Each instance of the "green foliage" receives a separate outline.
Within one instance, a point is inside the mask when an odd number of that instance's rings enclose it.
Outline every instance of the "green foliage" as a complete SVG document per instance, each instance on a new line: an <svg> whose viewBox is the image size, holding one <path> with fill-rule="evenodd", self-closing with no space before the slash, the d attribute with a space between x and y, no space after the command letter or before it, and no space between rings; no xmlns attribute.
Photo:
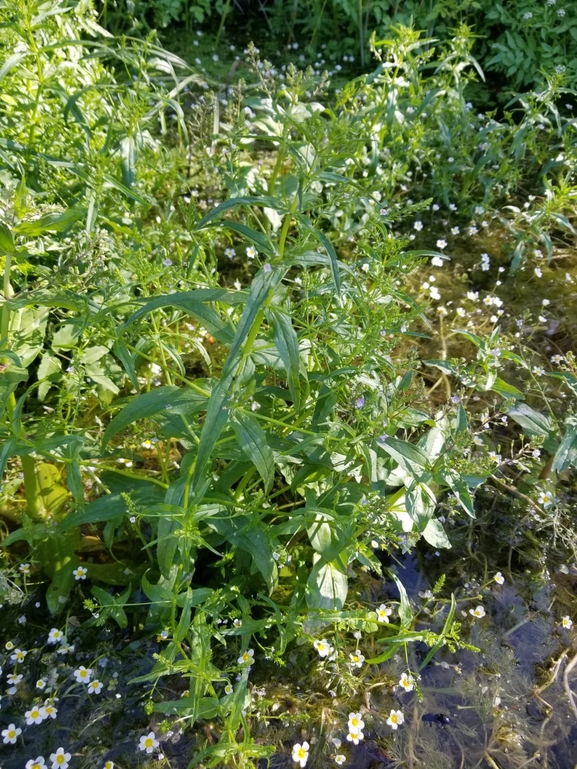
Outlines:
<svg viewBox="0 0 577 769"><path fill-rule="evenodd" d="M335 634L334 664L347 672L338 687L355 689L345 647L348 634L363 630L375 665L421 641L430 647L420 669L445 645L454 650L459 641L455 596L426 630L398 574L384 570L396 587L398 622L352 592L366 571L383 574L377 551L393 556L416 547L451 548L445 505L454 521L475 519L475 489L498 475L501 454L476 451L489 418L475 410L475 397L520 426L529 444L515 432L509 442L518 463L541 446L553 456L551 473L566 474L576 463L575 415L544 413L545 389L522 387L515 377L533 370L502 329L453 328L450 336L475 351L451 356L441 313L438 334L440 351L429 357L434 330L429 297L418 291L418 270L430 258L444 264L443 248L411 248L415 217L457 208L467 221L498 206L530 178L549 191L534 209L518 207L508 222L517 243L545 242L552 223L574 235L569 205L575 194L564 158L551 165L552 150L569 152L575 127L555 108L562 80L524 97L504 119L475 115L464 94L484 74L472 54L473 34L464 24L446 44L400 27L391 40L372 40L378 67L330 97L325 79L289 66L281 79L252 46L248 55L260 88L236 87L224 105L182 61L161 49L153 39L115 38L98 26L91 8L54 2L49 6L16 1L3 4L1 181L3 198L0 246L4 279L0 330L3 514L11 527L2 544L15 564L23 553L35 577L48 578L47 607L57 616L78 584L93 624L165 630L165 643L142 682L176 675L186 680L186 697L151 704L151 711L176 716L187 725L220 717L222 732L192 763L246 765L271 752L252 740L245 712L250 698L248 672L256 649L279 663L322 634ZM539 504L548 507L534 461L526 481ZM575 392L575 369L569 363L550 380ZM159 4L157 22L175 17L180 7ZM237 685L223 696L220 687L236 677ZM448 396L430 397L440 382ZM515 245L513 269L523 266ZM551 130L541 139L540 121Z"/></svg>

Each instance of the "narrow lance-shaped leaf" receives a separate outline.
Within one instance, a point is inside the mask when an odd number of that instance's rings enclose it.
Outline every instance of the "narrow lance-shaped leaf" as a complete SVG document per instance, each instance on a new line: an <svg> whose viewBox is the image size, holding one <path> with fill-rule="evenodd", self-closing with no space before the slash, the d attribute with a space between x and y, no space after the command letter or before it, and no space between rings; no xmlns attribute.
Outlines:
<svg viewBox="0 0 577 769"><path fill-rule="evenodd" d="M198 489L202 483L203 477L213 449L228 419L230 388L236 374L242 347L252 329L255 322L260 323L258 316L263 304L271 291L282 279L284 272L280 269L276 268L267 273L261 270L253 280L245 309L241 318L228 356L222 370L221 378L213 390L208 404L205 421L201 434L193 477L193 488Z"/></svg>
<svg viewBox="0 0 577 769"><path fill-rule="evenodd" d="M287 373L287 383L296 409L300 409L300 383L299 379L300 369L300 361L298 337L292 324L290 316L286 312L274 307L267 309L266 316L272 326L274 342Z"/></svg>
<svg viewBox="0 0 577 769"><path fill-rule="evenodd" d="M265 485L265 490L270 492L274 479L274 459L272 450L267 443L266 435L253 415L238 410L233 413L232 424L239 446L254 464Z"/></svg>

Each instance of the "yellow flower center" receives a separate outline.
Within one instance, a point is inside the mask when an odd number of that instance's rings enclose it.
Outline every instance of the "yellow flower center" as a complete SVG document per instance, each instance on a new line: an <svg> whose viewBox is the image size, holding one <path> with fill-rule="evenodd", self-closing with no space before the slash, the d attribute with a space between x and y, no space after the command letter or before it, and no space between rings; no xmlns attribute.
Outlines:
<svg viewBox="0 0 577 769"><path fill-rule="evenodd" d="M353 727L357 727L359 722L357 718L352 718L350 722L351 726Z"/></svg>
<svg viewBox="0 0 577 769"><path fill-rule="evenodd" d="M298 750L298 754L299 759L302 759L307 757L307 751L303 748L302 747Z"/></svg>
<svg viewBox="0 0 577 769"><path fill-rule="evenodd" d="M56 755L56 763L62 765L60 764L64 764L66 761L65 755L61 754L57 754L59 755Z"/></svg>
<svg viewBox="0 0 577 769"><path fill-rule="evenodd" d="M391 715L391 719L392 723L396 723L398 722L398 718L396 714L392 714L394 715Z"/></svg>
<svg viewBox="0 0 577 769"><path fill-rule="evenodd" d="M154 740L149 737L148 736L145 740L145 747L148 748L152 748L154 744Z"/></svg>

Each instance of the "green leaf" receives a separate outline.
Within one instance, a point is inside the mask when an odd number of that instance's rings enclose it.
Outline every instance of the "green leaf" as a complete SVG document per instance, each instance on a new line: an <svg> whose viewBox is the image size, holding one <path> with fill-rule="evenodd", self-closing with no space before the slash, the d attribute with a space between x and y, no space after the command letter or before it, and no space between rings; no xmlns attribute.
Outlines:
<svg viewBox="0 0 577 769"><path fill-rule="evenodd" d="M419 448L408 442L393 438L387 438L385 442L379 443L379 447L395 459L401 468L410 474L419 477L424 469L428 469L429 465L429 461L426 455Z"/></svg>
<svg viewBox="0 0 577 769"><path fill-rule="evenodd" d="M244 196L230 199L220 204L201 219L196 228L201 230L226 211L241 205L257 205L271 208L282 214L287 212L286 207L281 204L276 198L264 196Z"/></svg>
<svg viewBox="0 0 577 769"><path fill-rule="evenodd" d="M157 309L168 307L180 310L197 318L205 329L218 340L227 345L232 342L233 334L230 327L221 321L220 317L216 311L204 303L209 302L222 302L229 305L233 305L245 302L247 298L246 292L230 292L224 289L199 289L192 291L159 296L149 301L126 320L118 329L120 336L127 327L143 316Z"/></svg>
<svg viewBox="0 0 577 769"><path fill-rule="evenodd" d="M302 214L294 214L301 225L317 238L324 247L329 257L330 261L331 269L336 292L340 294L340 285L339 262L336 253L332 244L325 234L321 231L314 227L310 219L306 216Z"/></svg>
<svg viewBox="0 0 577 769"><path fill-rule="evenodd" d="M553 421L550 417L535 410L526 404L521 403L515 405L509 409L508 414L514 421L518 423L529 436L537 436L548 437L551 433L555 432L555 425Z"/></svg>
<svg viewBox="0 0 577 769"><path fill-rule="evenodd" d="M274 481L274 458L272 450L267 443L266 435L254 415L237 410L232 414L232 424L238 443L242 450L254 464L265 485L265 491L269 493Z"/></svg>
<svg viewBox="0 0 577 769"><path fill-rule="evenodd" d="M400 597L399 616L401 629L406 630L410 627L413 617L407 592L404 586L398 577L393 574L392 576L398 588Z"/></svg>
<svg viewBox="0 0 577 769"><path fill-rule="evenodd" d="M431 518L428 522L422 533L425 540L434 548L451 548L451 544L441 523L437 519Z"/></svg>
<svg viewBox="0 0 577 769"><path fill-rule="evenodd" d="M4 223L0 222L0 255L9 254L14 253L14 243L13 236L11 231Z"/></svg>
<svg viewBox="0 0 577 769"><path fill-rule="evenodd" d="M570 467L577 468L577 425L573 424L569 424L554 457L552 468L552 472L561 472Z"/></svg>
<svg viewBox="0 0 577 769"><path fill-rule="evenodd" d="M83 216L83 213L77 209L69 209L61 213L52 213L46 214L35 220L22 222L14 229L18 234L28 236L36 236L46 232L66 232L79 219Z"/></svg>
<svg viewBox="0 0 577 769"><path fill-rule="evenodd" d="M271 241L264 234L253 229L244 224L228 220L220 221L209 226L230 229L238 233L255 245L259 251L271 258L275 257L275 249Z"/></svg>
<svg viewBox="0 0 577 769"><path fill-rule="evenodd" d="M348 591L348 578L343 572L342 567L338 561L326 562L324 558L316 554L313 558L313 566L307 584L307 605L312 609L341 610L345 603Z"/></svg>
<svg viewBox="0 0 577 769"><path fill-rule="evenodd" d="M103 437L103 447L118 433L137 420L148 419L160 413L183 414L193 414L206 407L208 397L189 389L172 386L163 386L134 397L110 423L105 430Z"/></svg>
<svg viewBox="0 0 577 769"><path fill-rule="evenodd" d="M498 377L490 389L495 392L496 392L505 398L511 398L523 400L525 396L521 391L512 385Z"/></svg>
<svg viewBox="0 0 577 769"><path fill-rule="evenodd" d="M193 476L193 485L197 490L202 485L206 468L215 445L229 417L230 389L238 369L242 346L251 331L256 332L261 321L261 308L270 293L283 277L284 272L277 268L267 273L259 271L252 282L247 303L240 321L227 358L222 369L221 378L213 390L209 400L204 424L201 433L196 463Z"/></svg>
<svg viewBox="0 0 577 769"><path fill-rule="evenodd" d="M272 326L274 342L287 374L287 382L296 410L300 408L301 399L299 374L301 370L298 338L293 326L290 315L277 307L269 307L266 312L266 316Z"/></svg>
<svg viewBox="0 0 577 769"><path fill-rule="evenodd" d="M211 518L209 524L212 528L224 537L233 547L237 547L249 553L256 567L266 581L270 594L277 587L278 573L271 546L263 525L257 518L251 519L246 516L240 516L230 519Z"/></svg>

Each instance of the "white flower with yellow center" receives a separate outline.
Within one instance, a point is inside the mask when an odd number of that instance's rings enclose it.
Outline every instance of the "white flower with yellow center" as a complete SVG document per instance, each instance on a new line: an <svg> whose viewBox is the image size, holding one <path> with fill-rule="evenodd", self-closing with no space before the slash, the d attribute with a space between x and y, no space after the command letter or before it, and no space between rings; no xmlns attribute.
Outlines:
<svg viewBox="0 0 577 769"><path fill-rule="evenodd" d="M88 669L83 666L81 666L73 672L77 682L82 683L89 683L92 677L93 673L92 669Z"/></svg>
<svg viewBox="0 0 577 769"><path fill-rule="evenodd" d="M238 664L245 665L252 665L254 658L254 649L249 649L243 653L238 659Z"/></svg>
<svg viewBox="0 0 577 769"><path fill-rule="evenodd" d="M357 713L350 713L348 719L348 727L350 732L360 731L364 728L364 724L361 713L359 712Z"/></svg>
<svg viewBox="0 0 577 769"><path fill-rule="evenodd" d="M56 628L52 628L49 632L47 640L47 644L56 644L60 642L64 639L64 633L60 630Z"/></svg>
<svg viewBox="0 0 577 769"><path fill-rule="evenodd" d="M404 723L404 713L400 710L396 710L392 709L390 713L389 717L386 722L394 730Z"/></svg>
<svg viewBox="0 0 577 769"><path fill-rule="evenodd" d="M292 754L292 758L294 762L300 765L301 769L306 765L308 758L309 749L309 745L306 741L301 744L297 743L293 746Z"/></svg>
<svg viewBox="0 0 577 769"><path fill-rule="evenodd" d="M399 682L399 686L403 688L405 691L409 692L414 689L414 679L407 672L401 676L401 678Z"/></svg>
<svg viewBox="0 0 577 769"><path fill-rule="evenodd" d="M354 729L349 726L349 732L347 735L347 741L351 742L355 745L358 745L360 741L364 740L364 733L360 730Z"/></svg>
<svg viewBox="0 0 577 769"><path fill-rule="evenodd" d="M542 491L539 495L538 500L537 499L539 505L546 509L553 504L553 495L546 491Z"/></svg>
<svg viewBox="0 0 577 769"><path fill-rule="evenodd" d="M346 756L345 756L341 754L337 754L334 759L336 764L339 765L343 765L346 761Z"/></svg>
<svg viewBox="0 0 577 769"><path fill-rule="evenodd" d="M562 618L561 623L563 627L567 629L571 629L573 625L573 622L568 615L567 615Z"/></svg>
<svg viewBox="0 0 577 769"><path fill-rule="evenodd" d="M486 612L483 606L480 605L473 609L469 609L469 613L473 616L477 618L483 618L486 614Z"/></svg>
<svg viewBox="0 0 577 769"><path fill-rule="evenodd" d="M356 668L354 667L361 668L363 663L365 659L364 655L358 650L353 653L349 653L350 663L351 667Z"/></svg>
<svg viewBox="0 0 577 769"><path fill-rule="evenodd" d="M138 746L140 750L145 752L150 755L156 747L160 746L158 740L156 740L155 734L152 730L146 735L141 736L140 741Z"/></svg>
<svg viewBox="0 0 577 769"><path fill-rule="evenodd" d="M64 748L59 747L56 752L50 755L50 760L52 763L52 769L58 769L59 767L62 769L67 769L71 758L71 754L64 751Z"/></svg>
<svg viewBox="0 0 577 769"><path fill-rule="evenodd" d="M494 577L494 581L498 584L500 585L504 584L505 579L504 578L501 572L497 572Z"/></svg>
<svg viewBox="0 0 577 769"><path fill-rule="evenodd" d="M384 623L389 623L389 618L393 612L392 608L386 607L383 603L376 611L378 621Z"/></svg>
<svg viewBox="0 0 577 769"><path fill-rule="evenodd" d="M1 735L2 735L4 744L15 744L19 735L22 733L22 729L17 727L13 723L8 725L6 729L2 730Z"/></svg>
<svg viewBox="0 0 577 769"><path fill-rule="evenodd" d="M40 724L45 718L42 708L37 706L33 706L30 710L25 712L25 716L27 725Z"/></svg>
<svg viewBox="0 0 577 769"><path fill-rule="evenodd" d="M324 640L315 640L313 644L319 655L319 656L323 658L328 656L333 652L333 647L329 643Z"/></svg>
<svg viewBox="0 0 577 769"><path fill-rule="evenodd" d="M25 769L47 769L44 758L43 756L39 756L34 760L29 760L26 764Z"/></svg>

